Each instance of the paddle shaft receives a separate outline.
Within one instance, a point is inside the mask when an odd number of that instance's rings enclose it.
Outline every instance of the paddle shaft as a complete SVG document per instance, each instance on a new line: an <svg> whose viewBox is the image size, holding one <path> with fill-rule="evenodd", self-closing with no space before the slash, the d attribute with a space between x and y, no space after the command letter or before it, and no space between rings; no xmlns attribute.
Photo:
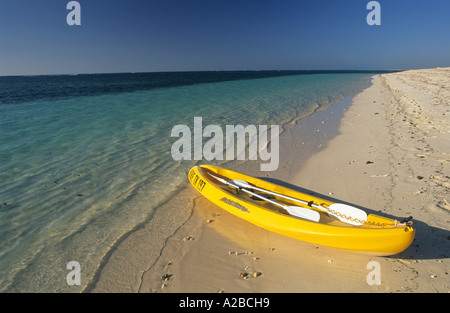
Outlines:
<svg viewBox="0 0 450 313"><path fill-rule="evenodd" d="M315 211L310 209L297 207L291 207L283 205L274 201L252 192L244 188L234 184L224 179L215 176L209 173L208 174L213 177L217 180L223 183L239 190L241 190L247 193L248 194L261 199L276 206L280 207L291 213L294 209L297 215L298 214L302 216L300 217L313 221L318 222L319 216L318 212ZM309 213L311 213L315 216L310 216L306 213L299 212L298 210L304 210Z"/></svg>
<svg viewBox="0 0 450 313"><path fill-rule="evenodd" d="M300 203L306 205L315 207L322 210L325 210L325 208L319 205L314 204L303 200L297 199L281 194L280 194L264 189L254 186L249 185L245 188L251 188L265 193L283 198L289 200ZM240 186L238 187L242 187L244 186Z"/></svg>
<svg viewBox="0 0 450 313"><path fill-rule="evenodd" d="M334 204L334 206L339 206L341 210L337 210L337 208L331 209L333 205L329 208L314 204L313 202L308 202L281 194L276 193L265 189L254 186L249 185L247 181L234 180L233 183L241 187L249 188L282 198L313 207L332 215L337 217L341 221L355 225L359 225L364 223L367 219L367 214L362 210L353 207L340 204ZM342 206L345 206L345 211L342 211Z"/></svg>
<svg viewBox="0 0 450 313"><path fill-rule="evenodd" d="M264 197L239 186L229 182L224 179L214 176L210 174L212 176L216 179L239 190L241 190L255 197L259 198L272 204L282 208L285 209L286 206L271 200Z"/></svg>
<svg viewBox="0 0 450 313"><path fill-rule="evenodd" d="M239 190L241 190L247 193L252 196L260 198L260 199L284 209L291 215L316 222L318 222L320 218L320 217L319 213L313 210L305 208L292 206L286 206L271 200L260 195L252 192L240 186Z"/></svg>

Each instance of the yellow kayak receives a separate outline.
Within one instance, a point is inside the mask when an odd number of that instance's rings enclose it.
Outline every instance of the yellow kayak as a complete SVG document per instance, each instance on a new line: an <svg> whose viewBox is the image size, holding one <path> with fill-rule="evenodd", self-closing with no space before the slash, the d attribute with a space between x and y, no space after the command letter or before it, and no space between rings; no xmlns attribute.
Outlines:
<svg viewBox="0 0 450 313"><path fill-rule="evenodd" d="M259 179L226 169L210 165L195 166L189 171L188 178L192 185L205 197L223 209L247 221L265 229L293 238L312 243L366 254L383 256L396 254L406 249L414 240L415 230L411 227L412 223L406 220L401 222L374 214L366 214L363 210L343 204L339 204L306 194Z"/></svg>

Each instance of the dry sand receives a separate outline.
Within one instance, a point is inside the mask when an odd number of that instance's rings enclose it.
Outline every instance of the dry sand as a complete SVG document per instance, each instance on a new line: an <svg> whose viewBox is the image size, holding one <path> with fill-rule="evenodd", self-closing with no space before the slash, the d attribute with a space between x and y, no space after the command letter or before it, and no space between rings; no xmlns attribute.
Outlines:
<svg viewBox="0 0 450 313"><path fill-rule="evenodd" d="M179 205L169 204L165 210L158 210L151 220L130 234L111 252L102 268L86 291L101 292L284 292L450 292L449 260L450 256L450 162L450 68L417 70L373 76L373 85L354 98L351 106L343 104L315 114L310 118L293 123L281 136L280 170L262 175L255 164L247 163L238 166L234 169L255 176L264 176L298 186L324 197L353 204L370 212L376 211L385 216L399 218L413 215L416 238L410 247L399 255L388 257L366 256L303 242L266 231L233 216L211 203L190 187L180 193L177 199ZM368 267L370 261L379 262L381 284L369 284L373 267ZM338 133L335 137L331 131L345 110ZM302 156L315 151L315 155L306 161Z"/></svg>

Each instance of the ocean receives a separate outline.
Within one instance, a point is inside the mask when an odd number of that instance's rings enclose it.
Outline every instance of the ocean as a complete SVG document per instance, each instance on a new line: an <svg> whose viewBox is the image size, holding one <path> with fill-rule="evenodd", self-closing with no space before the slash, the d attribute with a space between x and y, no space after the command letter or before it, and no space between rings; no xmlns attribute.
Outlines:
<svg viewBox="0 0 450 313"><path fill-rule="evenodd" d="M177 125L186 125L194 129L194 117L201 117L204 125L215 124L223 128L227 125L282 125L305 117L355 94L369 86L371 72L274 71L239 71L235 72L182 72L0 77L0 292L71 292L65 277L70 272L66 267L69 262L75 260L80 263L82 271L92 277L101 265L102 260L124 235L151 218L155 211L188 184L187 173L194 164L207 163L203 160L173 160L171 148L177 138L170 137L172 128ZM214 164L226 166L230 160L214 160ZM89 279L83 279L81 289L89 283Z"/></svg>

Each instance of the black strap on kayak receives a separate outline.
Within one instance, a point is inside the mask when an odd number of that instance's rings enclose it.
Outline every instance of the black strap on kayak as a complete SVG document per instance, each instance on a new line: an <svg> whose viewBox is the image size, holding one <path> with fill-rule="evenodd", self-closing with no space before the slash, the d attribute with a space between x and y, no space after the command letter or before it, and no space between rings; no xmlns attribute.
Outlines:
<svg viewBox="0 0 450 313"><path fill-rule="evenodd" d="M413 222L410 221L414 218L411 216L410 216L406 218L401 221L402 224L406 224L408 226L412 226Z"/></svg>
<svg viewBox="0 0 450 313"><path fill-rule="evenodd" d="M406 218L401 221L401 223L407 223L413 219L413 218L414 217L410 216Z"/></svg>
<svg viewBox="0 0 450 313"><path fill-rule="evenodd" d="M314 203L314 201L310 201L309 203L308 201L308 206L312 207L312 206Z"/></svg>
<svg viewBox="0 0 450 313"><path fill-rule="evenodd" d="M401 221L401 223L406 223L413 219L413 218L414 217L410 216L406 218Z"/></svg>

